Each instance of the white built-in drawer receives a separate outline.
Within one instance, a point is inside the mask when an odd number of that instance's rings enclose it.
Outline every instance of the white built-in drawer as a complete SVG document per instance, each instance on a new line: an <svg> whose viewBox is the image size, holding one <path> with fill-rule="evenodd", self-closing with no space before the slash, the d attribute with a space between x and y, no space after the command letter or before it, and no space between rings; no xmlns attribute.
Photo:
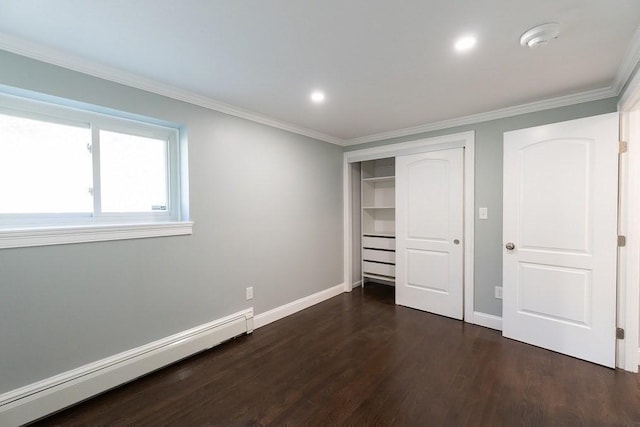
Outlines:
<svg viewBox="0 0 640 427"><path fill-rule="evenodd" d="M395 250L395 238L374 237L366 236L362 236L362 242L363 248L375 248L380 249Z"/></svg>
<svg viewBox="0 0 640 427"><path fill-rule="evenodd" d="M368 273L387 276L395 277L395 265L363 261L363 271L365 274Z"/></svg>
<svg viewBox="0 0 640 427"><path fill-rule="evenodd" d="M370 261L375 261L389 263L395 263L395 252L387 251L383 250L367 249L363 249L362 256L363 260Z"/></svg>

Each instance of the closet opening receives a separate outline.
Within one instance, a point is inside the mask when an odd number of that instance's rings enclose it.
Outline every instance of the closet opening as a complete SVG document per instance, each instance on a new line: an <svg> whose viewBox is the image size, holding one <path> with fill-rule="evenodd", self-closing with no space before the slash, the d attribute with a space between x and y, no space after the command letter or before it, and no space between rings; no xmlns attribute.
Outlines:
<svg viewBox="0 0 640 427"><path fill-rule="evenodd" d="M360 162L361 177L360 206L361 231L360 235L361 249L361 282L363 286L369 281L395 286L395 250L396 246L395 237L395 158L391 157Z"/></svg>
<svg viewBox="0 0 640 427"><path fill-rule="evenodd" d="M411 306L413 297L403 299L401 291L405 288L417 289L422 281L430 280L423 272L442 271L447 262L442 262L433 254L444 251L431 247L414 247L405 243L414 240L409 219L414 213L431 209L424 205L413 208L410 201L414 193L406 194L415 175L429 183L427 191L438 191L438 165L449 161L446 153L457 152L461 162L459 196L461 202L455 210L461 215L463 227L446 238L460 255L459 274L463 279L456 282L459 288L458 313L454 317L474 324L473 297L474 148L474 131L457 134L346 152L344 156L344 221L345 291L349 292L356 287L376 283L394 287L396 304ZM431 233L438 228L431 223L420 227L420 232ZM412 160L402 163L402 180L398 181L398 158ZM446 198L440 197L441 205L449 209L450 203L445 203ZM400 213L397 204L398 196L402 202ZM428 308L415 307L426 311L437 312ZM412 170L414 158L419 165ZM397 232L402 235L399 243Z"/></svg>

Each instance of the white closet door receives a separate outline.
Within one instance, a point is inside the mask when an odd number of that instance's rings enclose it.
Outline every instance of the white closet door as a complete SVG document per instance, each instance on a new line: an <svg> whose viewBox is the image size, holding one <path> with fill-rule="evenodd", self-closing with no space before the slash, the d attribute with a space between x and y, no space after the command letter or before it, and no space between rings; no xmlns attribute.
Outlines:
<svg viewBox="0 0 640 427"><path fill-rule="evenodd" d="M459 319L463 318L463 148L451 149L396 157L396 304Z"/></svg>
<svg viewBox="0 0 640 427"><path fill-rule="evenodd" d="M616 266L617 244L617 142L618 114L604 115L504 133L503 239L505 244L503 259L503 336L611 367L615 365Z"/></svg>

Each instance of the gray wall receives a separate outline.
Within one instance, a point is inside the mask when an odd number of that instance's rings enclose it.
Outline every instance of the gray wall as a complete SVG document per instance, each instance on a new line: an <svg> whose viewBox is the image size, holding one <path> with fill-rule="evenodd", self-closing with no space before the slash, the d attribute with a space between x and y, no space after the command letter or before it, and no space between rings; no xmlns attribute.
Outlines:
<svg viewBox="0 0 640 427"><path fill-rule="evenodd" d="M392 139L346 147L347 151L420 139L472 130L475 131L475 218L475 292L474 299L475 311L500 316L502 315L502 301L494 298L494 286L502 285L502 190L503 132L612 112L617 110L617 97L602 100L496 120ZM477 220L478 207L489 207L489 220Z"/></svg>
<svg viewBox="0 0 640 427"><path fill-rule="evenodd" d="M189 142L190 213L195 223L193 236L186 236L0 250L0 389L1 393L253 306L257 314L342 283L342 148L149 93L0 51L0 84L22 88L165 120L187 126ZM245 287L254 286L254 301L245 301Z"/></svg>

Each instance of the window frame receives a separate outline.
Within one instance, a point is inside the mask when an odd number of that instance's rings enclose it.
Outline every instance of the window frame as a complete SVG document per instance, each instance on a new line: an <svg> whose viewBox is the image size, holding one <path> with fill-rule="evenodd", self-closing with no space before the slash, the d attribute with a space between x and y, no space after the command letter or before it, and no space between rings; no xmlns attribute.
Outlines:
<svg viewBox="0 0 640 427"><path fill-rule="evenodd" d="M91 134L90 146L93 180L93 209L91 213L34 213L0 214L0 249L13 247L34 246L147 237L190 234L193 223L188 220L188 204L185 185L186 170L186 140L182 137L179 127L156 123L154 119L129 118L132 114L110 110L109 114L97 111L100 107L86 108L66 105L62 102L51 102L0 92L0 113L46 122L88 128ZM156 139L166 140L167 195L167 211L119 213L102 212L101 206L100 177L100 130Z"/></svg>

